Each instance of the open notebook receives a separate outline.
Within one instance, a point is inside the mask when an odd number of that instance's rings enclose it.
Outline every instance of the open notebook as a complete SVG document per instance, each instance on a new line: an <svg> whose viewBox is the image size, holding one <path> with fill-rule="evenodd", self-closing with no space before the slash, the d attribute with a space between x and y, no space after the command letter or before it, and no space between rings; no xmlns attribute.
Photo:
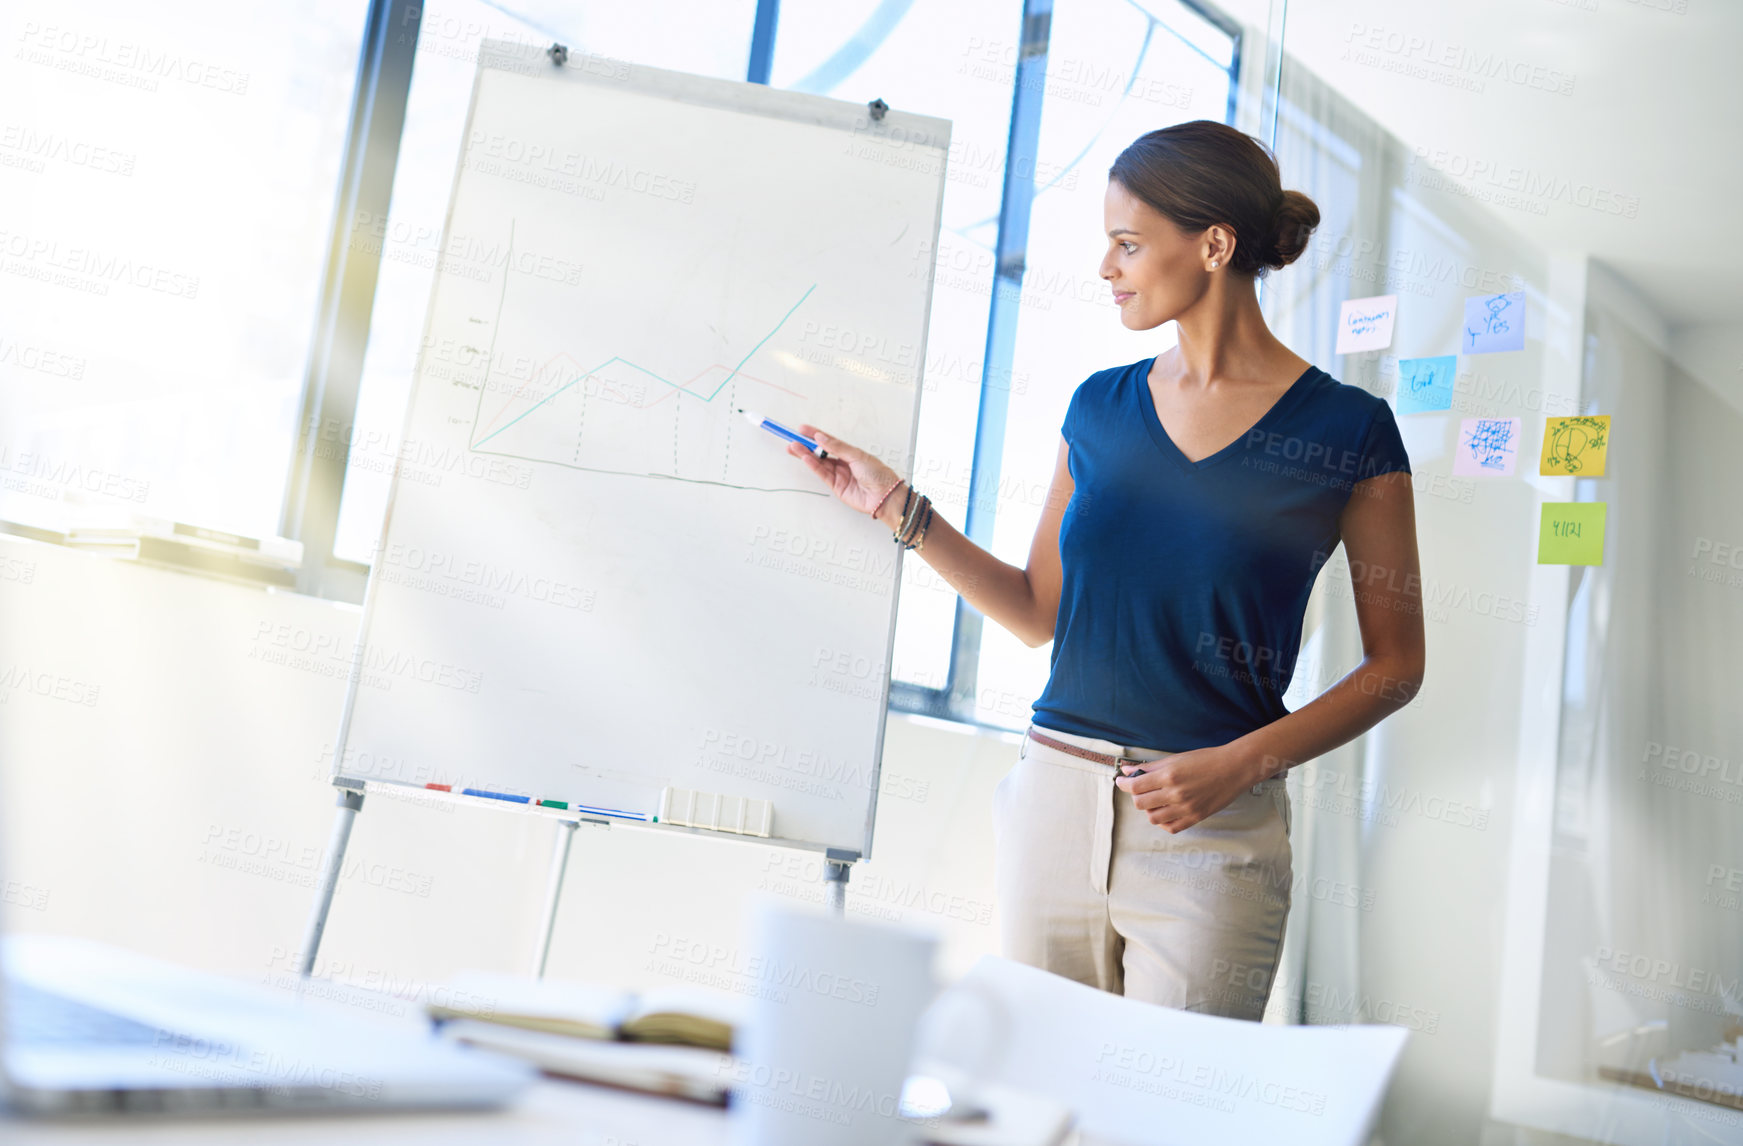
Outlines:
<svg viewBox="0 0 1743 1146"><path fill-rule="evenodd" d="M462 1019L443 1024L442 1031L448 1039L515 1057L537 1066L544 1074L722 1106L726 1104L735 1060L727 1052L690 1046L659 1045L569 1037L493 1023Z"/></svg>
<svg viewBox="0 0 1743 1146"><path fill-rule="evenodd" d="M747 999L724 991L681 985L634 992L575 982L540 980L489 972L464 972L451 980L447 994L426 1007L432 1018L440 1020L469 1020L577 1038L671 1044L730 1051L734 1031L747 1014Z"/></svg>

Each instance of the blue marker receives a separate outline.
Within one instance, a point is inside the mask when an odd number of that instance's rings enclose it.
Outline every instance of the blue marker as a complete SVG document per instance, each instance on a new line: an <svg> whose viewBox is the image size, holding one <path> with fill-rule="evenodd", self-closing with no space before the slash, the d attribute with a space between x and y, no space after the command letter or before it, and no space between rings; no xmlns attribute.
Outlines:
<svg viewBox="0 0 1743 1146"><path fill-rule="evenodd" d="M652 818L648 814L597 807L576 803L571 806L576 812L598 814L647 822L651 822Z"/></svg>
<svg viewBox="0 0 1743 1146"><path fill-rule="evenodd" d="M819 458L828 458L827 453L818 444L792 429L752 411L737 408L737 411L753 424L765 429L781 437L798 443L815 452Z"/></svg>
<svg viewBox="0 0 1743 1146"><path fill-rule="evenodd" d="M463 788L462 795L487 798L519 803L530 803L531 799L529 796L510 794L472 788Z"/></svg>

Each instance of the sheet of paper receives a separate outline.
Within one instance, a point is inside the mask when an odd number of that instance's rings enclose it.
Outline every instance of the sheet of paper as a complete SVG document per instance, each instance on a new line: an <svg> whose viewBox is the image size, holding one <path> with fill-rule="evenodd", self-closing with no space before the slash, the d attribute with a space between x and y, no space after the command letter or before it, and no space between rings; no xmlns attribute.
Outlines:
<svg viewBox="0 0 1743 1146"><path fill-rule="evenodd" d="M1598 477L1605 473L1610 432L1610 415L1553 417L1547 418L1540 467L1542 475Z"/></svg>
<svg viewBox="0 0 1743 1146"><path fill-rule="evenodd" d="M1388 348L1391 344L1397 307L1397 295L1389 295L1360 299L1345 300L1341 305L1335 353L1340 355Z"/></svg>
<svg viewBox="0 0 1743 1146"><path fill-rule="evenodd" d="M1545 503L1542 508L1538 564L1602 565L1607 503L1581 502L1563 503Z"/></svg>
<svg viewBox="0 0 1743 1146"><path fill-rule="evenodd" d="M1447 410L1451 408L1457 369L1457 355L1399 360L1398 367L1397 404L1396 409L1399 415Z"/></svg>
<svg viewBox="0 0 1743 1146"><path fill-rule="evenodd" d="M1465 317L1461 352L1467 354L1523 350L1525 338L1525 292L1511 292L1501 294L1467 297L1465 305Z"/></svg>
<svg viewBox="0 0 1743 1146"><path fill-rule="evenodd" d="M1189 1012L1117 996L1010 960L985 955L961 981L945 991L964 1017L954 1040L936 1023L916 1051L918 1058L941 1060L970 1076L1062 1101L1077 1113L1077 1130L1087 1139L1180 1146L1195 1144L1287 1143L1291 1146L1358 1146L1366 1141L1409 1031L1404 1025L1368 1024L1301 1026L1270 1025Z"/></svg>
<svg viewBox="0 0 1743 1146"><path fill-rule="evenodd" d="M1515 472L1522 427L1521 419L1515 418L1469 418L1461 421L1458 447L1454 453L1453 474L1465 476L1508 476Z"/></svg>

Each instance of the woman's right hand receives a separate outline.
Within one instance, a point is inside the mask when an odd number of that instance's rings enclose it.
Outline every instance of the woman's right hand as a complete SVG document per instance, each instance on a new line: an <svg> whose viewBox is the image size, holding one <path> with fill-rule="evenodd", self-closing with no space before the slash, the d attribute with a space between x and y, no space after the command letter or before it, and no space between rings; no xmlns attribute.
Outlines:
<svg viewBox="0 0 1743 1146"><path fill-rule="evenodd" d="M891 492L902 480L892 469L874 456L855 446L827 435L809 424L800 424L799 431L818 443L827 457L821 458L797 442L788 442L787 453L802 460L831 490L840 501L863 514L871 514L880 504L884 515L889 515L893 503L896 515L900 514L903 499L900 492Z"/></svg>

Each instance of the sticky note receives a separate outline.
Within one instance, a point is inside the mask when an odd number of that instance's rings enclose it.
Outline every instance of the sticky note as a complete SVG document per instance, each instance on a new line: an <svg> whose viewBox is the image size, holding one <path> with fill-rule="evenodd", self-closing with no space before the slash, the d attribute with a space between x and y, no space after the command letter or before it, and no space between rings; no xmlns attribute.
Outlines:
<svg viewBox="0 0 1743 1146"><path fill-rule="evenodd" d="M1341 305L1335 353L1340 355L1388 348L1391 343L1397 307L1397 295L1389 295L1360 299L1345 300Z"/></svg>
<svg viewBox="0 0 1743 1146"><path fill-rule="evenodd" d="M1552 417L1547 419L1541 460L1540 473L1546 475L1597 477L1605 474L1610 426L1610 415L1593 416Z"/></svg>
<svg viewBox="0 0 1743 1146"><path fill-rule="evenodd" d="M1465 476L1505 476L1514 474L1522 428L1521 419L1515 418L1468 418L1461 421L1458 445L1454 453L1453 474Z"/></svg>
<svg viewBox="0 0 1743 1146"><path fill-rule="evenodd" d="M1581 502L1544 503L1541 515L1538 564L1602 565L1607 503Z"/></svg>
<svg viewBox="0 0 1743 1146"><path fill-rule="evenodd" d="M1501 294L1467 297L1465 305L1465 320L1460 350L1467 354L1522 350L1525 342L1525 292L1511 292Z"/></svg>
<svg viewBox="0 0 1743 1146"><path fill-rule="evenodd" d="M1446 410L1451 407L1457 366L1457 355L1402 360L1398 362L1397 413L1401 415Z"/></svg>

